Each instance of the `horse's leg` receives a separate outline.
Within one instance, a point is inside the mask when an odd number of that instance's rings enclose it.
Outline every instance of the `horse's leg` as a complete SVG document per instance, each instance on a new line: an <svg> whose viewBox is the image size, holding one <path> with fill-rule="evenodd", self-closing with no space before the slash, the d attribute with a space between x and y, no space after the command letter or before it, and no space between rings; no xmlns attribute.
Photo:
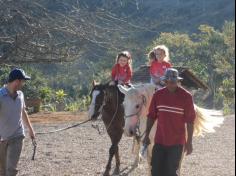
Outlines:
<svg viewBox="0 0 236 176"><path fill-rule="evenodd" d="M114 171L115 176L116 175L120 173L120 157L119 152L119 148L117 145L117 150L115 154L116 162L116 167Z"/></svg>
<svg viewBox="0 0 236 176"><path fill-rule="evenodd" d="M132 167L133 168L134 168L138 167L139 163L140 163L141 159L139 155L140 150L141 146L140 142L137 140L138 139L134 137L133 144L133 151L135 155L135 159L133 164Z"/></svg>
<svg viewBox="0 0 236 176"><path fill-rule="evenodd" d="M106 169L104 173L104 176L109 176L110 174L112 160L116 152L118 146L113 144L112 145L110 148L109 153L109 159L107 164Z"/></svg>
<svg viewBox="0 0 236 176"><path fill-rule="evenodd" d="M119 132L117 130L116 138L113 139L113 143L117 144L115 155L116 161L116 167L114 171L114 174L117 175L120 173L120 159L119 150L119 146L118 146L122 137L123 133L123 129L121 128Z"/></svg>

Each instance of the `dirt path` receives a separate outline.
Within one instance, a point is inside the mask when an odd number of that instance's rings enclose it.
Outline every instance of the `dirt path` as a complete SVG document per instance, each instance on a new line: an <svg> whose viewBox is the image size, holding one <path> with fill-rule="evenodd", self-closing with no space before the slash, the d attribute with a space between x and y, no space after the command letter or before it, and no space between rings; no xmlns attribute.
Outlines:
<svg viewBox="0 0 236 176"><path fill-rule="evenodd" d="M38 148L36 157L36 161L31 161L32 150L31 141L27 138L25 141L25 145L21 160L19 167L20 171L19 175L22 176L101 176L104 170L108 157L108 150L110 145L110 141L106 134L100 136L95 129L91 128L91 123L78 128L69 130L61 133L42 136L38 136ZM192 156L185 158L183 165L183 176L235 176L235 118L234 116L226 117L224 125L220 128L218 128L216 133L207 135L205 138L195 138L194 143L195 150ZM65 114L47 114L46 117L41 114L41 119L32 118L34 122L41 122L34 124L36 131L50 130L67 126L70 122L62 123L64 117L66 117L68 121L72 121L84 118L85 114L81 115ZM132 164L134 158L131 153L132 139L125 137L124 136L120 145L122 165L122 169L124 169ZM147 175L145 163L142 168L138 168L129 174L127 169L120 175L125 176L143 176ZM51 119L53 116L58 118L56 121Z"/></svg>

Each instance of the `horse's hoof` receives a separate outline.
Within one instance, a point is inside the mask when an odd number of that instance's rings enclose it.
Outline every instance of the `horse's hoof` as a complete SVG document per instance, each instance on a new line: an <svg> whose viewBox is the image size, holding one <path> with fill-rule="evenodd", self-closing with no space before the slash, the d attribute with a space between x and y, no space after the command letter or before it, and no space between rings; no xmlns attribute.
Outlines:
<svg viewBox="0 0 236 176"><path fill-rule="evenodd" d="M113 171L113 175L119 175L120 173L120 168L115 168L114 173Z"/></svg>
<svg viewBox="0 0 236 176"><path fill-rule="evenodd" d="M103 175L104 176L110 176L109 172L106 171Z"/></svg>

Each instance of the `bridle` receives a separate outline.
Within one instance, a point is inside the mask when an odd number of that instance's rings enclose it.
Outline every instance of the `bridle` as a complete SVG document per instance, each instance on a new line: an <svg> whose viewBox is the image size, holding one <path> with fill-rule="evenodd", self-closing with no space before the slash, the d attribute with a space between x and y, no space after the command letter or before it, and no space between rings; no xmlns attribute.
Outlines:
<svg viewBox="0 0 236 176"><path fill-rule="evenodd" d="M94 105L94 107L96 111L96 107L100 106L101 107L97 110L99 111L94 112L94 114L99 114L99 116L102 112L102 110L105 105L104 101L103 99L102 104L96 103L96 102L91 104L93 107ZM95 88L92 92L96 90ZM103 90L98 90L101 91L103 92ZM91 94L92 94L92 93L91 92Z"/></svg>
<svg viewBox="0 0 236 176"><path fill-rule="evenodd" d="M143 94L142 97L143 100L140 106L138 111L136 113L129 115L125 115L125 119L126 119L136 116L138 117L138 123L136 124L135 131L135 136L137 141L140 142L141 138L145 135L146 131L142 134L141 133L140 126L141 120L140 122L140 117L142 110L144 106L147 106L147 100L145 96Z"/></svg>
<svg viewBox="0 0 236 176"><path fill-rule="evenodd" d="M99 110L96 112L94 113L98 113L101 114L103 108L105 104L104 105L104 100L103 103L101 105L97 103L91 104L92 105L96 108L98 106L100 106Z"/></svg>
<svg viewBox="0 0 236 176"><path fill-rule="evenodd" d="M140 114L143 108L143 106L146 106L147 105L147 101L145 96L143 94L142 97L143 100L140 106L138 111L136 113L128 115L125 115L125 119L132 118L130 117L136 116L140 116Z"/></svg>
<svg viewBox="0 0 236 176"><path fill-rule="evenodd" d="M110 122L108 126L106 128L107 132L109 130L118 112L119 106L119 93L117 89L116 94L116 101L117 99L116 105L116 109L111 121ZM101 114L105 105L106 105L107 99L105 94L104 97L103 102L102 104L98 111L95 113L97 113ZM100 106L100 104L95 104L97 103L93 104L95 106ZM96 129L99 127L95 127ZM100 135L100 132L99 133Z"/></svg>

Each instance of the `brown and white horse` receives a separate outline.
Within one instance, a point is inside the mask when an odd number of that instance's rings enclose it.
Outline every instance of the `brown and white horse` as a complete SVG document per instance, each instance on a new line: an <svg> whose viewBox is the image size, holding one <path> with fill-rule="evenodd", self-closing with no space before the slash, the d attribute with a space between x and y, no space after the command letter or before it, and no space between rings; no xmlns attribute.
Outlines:
<svg viewBox="0 0 236 176"><path fill-rule="evenodd" d="M125 112L125 126L124 131L127 136L133 137L137 135L137 129L138 129L140 137L145 133L146 127L147 116L150 104L153 96L155 92L155 86L151 84L139 84L141 85L134 86L128 89L122 86L118 86L120 90L125 96L124 104ZM196 116L196 120L194 126L194 136L200 136L206 133L210 133L215 132L213 128L220 126L223 122L224 119L213 115L220 115L220 112L214 114L210 111L205 110L195 105ZM150 134L151 144L148 148L148 155L147 157L150 168L149 175L151 170L151 165L152 149L154 145L154 139L157 123L157 121ZM141 142L136 147L138 153L140 148ZM138 154L136 161L138 163L140 159Z"/></svg>
<svg viewBox="0 0 236 176"><path fill-rule="evenodd" d="M115 155L116 163L116 167L114 173L115 174L119 174L120 170L120 163L119 148L118 146L123 134L123 130L125 122L124 119L124 109L123 104L124 96L119 90L117 86L111 86L108 84L103 85L101 84L96 84L94 81L93 88L93 89L91 93L91 100L92 98L91 104L89 110L89 114L90 118L95 119L97 119L100 114L102 116L101 117L106 127L107 132L111 140L112 144L109 151L109 158L104 175L105 176L109 176L110 174L112 160Z"/></svg>

